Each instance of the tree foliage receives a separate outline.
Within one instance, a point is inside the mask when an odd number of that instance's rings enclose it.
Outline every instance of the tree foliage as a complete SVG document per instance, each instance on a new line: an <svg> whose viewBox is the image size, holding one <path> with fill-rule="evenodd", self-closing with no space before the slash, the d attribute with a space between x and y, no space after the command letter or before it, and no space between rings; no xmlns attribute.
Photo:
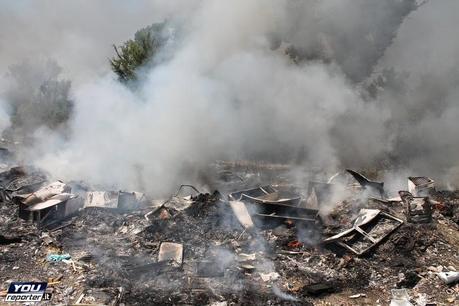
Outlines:
<svg viewBox="0 0 459 306"><path fill-rule="evenodd" d="M138 68L144 65L156 56L161 47L166 43L168 37L165 32L165 22L153 24L136 32L133 41L132 39L127 41L120 46L114 45L115 55L110 61L112 69L118 76L121 81L125 82L138 79L137 73Z"/></svg>
<svg viewBox="0 0 459 306"><path fill-rule="evenodd" d="M46 126L52 129L55 129L66 123L70 116L73 108L73 102L70 98L71 81L59 78L63 69L53 60L48 60L38 59L33 61L29 60L10 67L8 75L11 81L11 85L6 93L6 98L10 105L11 117L11 128L15 134L20 134L25 135L33 131L40 126Z"/></svg>

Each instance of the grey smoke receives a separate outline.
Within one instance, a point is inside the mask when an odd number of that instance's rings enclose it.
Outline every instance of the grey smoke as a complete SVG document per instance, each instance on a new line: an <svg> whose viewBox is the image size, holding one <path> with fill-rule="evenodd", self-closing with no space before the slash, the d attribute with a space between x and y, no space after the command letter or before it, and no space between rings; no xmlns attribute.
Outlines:
<svg viewBox="0 0 459 306"><path fill-rule="evenodd" d="M458 129L457 116L459 112L459 42L453 34L459 23L453 13L459 9L459 3L455 1L430 1L417 11L412 14L399 30L397 38L381 60L377 73L388 68L393 68L392 77L390 72L387 83L394 82L381 91L376 102L384 105L390 112L390 119L386 124L388 128L388 137L392 138L392 150L399 156L401 164L406 164L420 174L428 174L438 178L446 178L448 182L458 185L459 180L456 155L459 149L459 139L456 135Z"/></svg>
<svg viewBox="0 0 459 306"><path fill-rule="evenodd" d="M298 301L298 299L292 295L286 293L281 290L277 285L273 285L272 288L273 293L280 298L287 301Z"/></svg>
<svg viewBox="0 0 459 306"><path fill-rule="evenodd" d="M396 35L399 27L407 15L417 9L420 4L415 0L390 0L386 1L370 0L328 0L326 1L288 1L287 8L289 17L284 24L282 37L295 46L300 54L313 59L318 58L336 61L344 72L352 81L359 82L363 80L368 76Z"/></svg>
<svg viewBox="0 0 459 306"><path fill-rule="evenodd" d="M110 14L97 18L103 6L71 5L77 17L66 23L58 13L49 25L44 17L43 26L57 35L38 36L37 41L46 47L42 42L65 42L57 45L60 52L51 53L71 76L73 72L77 81L74 87L75 113L70 122L70 141L48 132L38 131L40 142L31 156L37 164L61 179L84 179L90 183L136 189L139 185L139 176L150 193L170 192L177 184L196 182L200 170L216 159L267 159L273 161L295 161L300 166L316 166L328 171L343 167L375 167L401 164L420 174L436 169L436 175L456 166L455 153L459 147L458 137L454 137L457 127L457 63L458 43L453 32L458 26L454 13L459 6L454 0L430 2L418 8L415 1L285 1L223 1L124 3L108 4ZM105 61L111 54L110 44L129 39L138 28L167 18L172 24L180 23L183 30L170 58L145 73L145 79L135 92L116 82ZM28 12L37 4L8 8L23 17L9 20L22 25L23 37L33 37L34 30L23 25L31 15L17 13ZM297 65L284 53L286 46L294 46L306 55ZM15 59L13 50L25 48L17 44L7 50L5 60ZM53 10L69 13L67 7L57 5ZM39 10L50 15L50 3ZM76 53L73 43L88 51ZM126 21L117 24L110 15ZM81 16L90 11L88 21ZM59 31L52 27L62 24ZM2 29L3 37L10 32Z"/></svg>
<svg viewBox="0 0 459 306"><path fill-rule="evenodd" d="M9 110L11 129L4 133L10 134L14 133L14 139L19 140L29 136L36 128L45 127L64 130L63 126L65 125L71 113L73 104L70 95L71 82L60 77L62 69L55 61L43 59L39 57L33 60L29 60L10 66L7 76L9 82L9 86L5 93L5 98L8 102L5 106Z"/></svg>
<svg viewBox="0 0 459 306"><path fill-rule="evenodd" d="M0 135L2 135L3 131L8 127L10 126L10 120L8 112L6 110L8 109L8 105L7 102L2 99L0 99Z"/></svg>

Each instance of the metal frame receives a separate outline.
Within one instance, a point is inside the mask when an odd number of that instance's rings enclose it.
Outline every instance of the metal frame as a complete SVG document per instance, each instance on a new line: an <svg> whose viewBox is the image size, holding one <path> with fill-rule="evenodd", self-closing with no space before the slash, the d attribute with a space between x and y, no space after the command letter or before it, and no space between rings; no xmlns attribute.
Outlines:
<svg viewBox="0 0 459 306"><path fill-rule="evenodd" d="M324 241L326 243L331 243L333 242L337 244L359 256L363 255L369 251L380 243L394 231L403 224L403 220L402 220L384 212L379 212L379 213L364 223L356 225L352 228L329 238ZM362 227L377 219L386 218L399 222L393 228L378 239L371 237ZM347 243L339 240L345 237L351 236L356 234L361 236L371 242L370 246L360 251L357 250Z"/></svg>

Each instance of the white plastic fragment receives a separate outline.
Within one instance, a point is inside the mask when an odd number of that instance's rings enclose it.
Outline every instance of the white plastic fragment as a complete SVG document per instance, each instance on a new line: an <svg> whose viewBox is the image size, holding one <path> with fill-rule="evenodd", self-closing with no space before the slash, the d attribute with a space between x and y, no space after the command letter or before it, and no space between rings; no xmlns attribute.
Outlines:
<svg viewBox="0 0 459 306"><path fill-rule="evenodd" d="M392 296L392 298L390 302L390 306L413 306L413 304L409 302L409 298L410 299L406 289L393 289L391 290Z"/></svg>
<svg viewBox="0 0 459 306"><path fill-rule="evenodd" d="M244 203L240 201L230 201L229 203L236 217L241 224L245 229L249 229L254 227L254 224L250 215Z"/></svg>
<svg viewBox="0 0 459 306"><path fill-rule="evenodd" d="M261 279L265 282L273 281L277 280L280 276L277 272L271 272L269 273L260 273L260 275Z"/></svg>
<svg viewBox="0 0 459 306"><path fill-rule="evenodd" d="M227 301L223 301L221 302L214 302L211 304L209 305L212 306L227 306L228 302L227 304Z"/></svg>
<svg viewBox="0 0 459 306"><path fill-rule="evenodd" d="M362 297L366 297L366 294L361 293L357 293L359 294L356 294L349 296L349 298L354 299L356 299Z"/></svg>
<svg viewBox="0 0 459 306"><path fill-rule="evenodd" d="M437 274L441 280L445 282L446 284L450 284L459 281L459 272L456 272L450 271L448 272L441 272L437 273Z"/></svg>
<svg viewBox="0 0 459 306"><path fill-rule="evenodd" d="M415 301L417 305L418 306L426 306L428 301L427 296L425 293L420 293L419 292L418 297Z"/></svg>
<svg viewBox="0 0 459 306"><path fill-rule="evenodd" d="M243 253L239 253L238 256L237 260L240 262L252 261L256 260L256 255L255 253L249 254Z"/></svg>

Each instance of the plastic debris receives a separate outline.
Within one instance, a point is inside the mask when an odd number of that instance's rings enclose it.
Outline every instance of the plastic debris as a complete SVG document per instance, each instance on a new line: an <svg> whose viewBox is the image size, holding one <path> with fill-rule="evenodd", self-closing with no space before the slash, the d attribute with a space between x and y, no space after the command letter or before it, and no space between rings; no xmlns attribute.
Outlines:
<svg viewBox="0 0 459 306"><path fill-rule="evenodd" d="M427 295L424 293L420 293L419 292L418 297L415 301L417 305L418 306L426 306L428 302Z"/></svg>
<svg viewBox="0 0 459 306"><path fill-rule="evenodd" d="M349 298L354 299L356 299L362 297L366 297L366 294L360 293L358 294L357 294L349 296Z"/></svg>
<svg viewBox="0 0 459 306"><path fill-rule="evenodd" d="M170 261L172 266L174 266L178 267L182 265L183 257L183 246L182 244L167 242L162 242L160 248L158 258L158 262L165 261Z"/></svg>
<svg viewBox="0 0 459 306"><path fill-rule="evenodd" d="M244 253L240 253L238 256L237 260L240 262L252 261L256 260L256 255L255 253L249 254Z"/></svg>
<svg viewBox="0 0 459 306"><path fill-rule="evenodd" d="M410 299L408 293L406 289L393 289L391 290L392 296L392 298L390 302L390 306L413 306L413 304L409 301Z"/></svg>
<svg viewBox="0 0 459 306"><path fill-rule="evenodd" d="M250 215L244 203L240 201L229 201L230 205L237 219L245 229L250 229L254 227L254 224Z"/></svg>
<svg viewBox="0 0 459 306"><path fill-rule="evenodd" d="M277 279L281 276L276 272L272 272L270 273L260 273L260 275L261 279L265 282L278 280Z"/></svg>
<svg viewBox="0 0 459 306"><path fill-rule="evenodd" d="M47 256L47 260L51 262L59 262L65 260L69 260L71 259L71 255L69 254L50 254Z"/></svg>
<svg viewBox="0 0 459 306"><path fill-rule="evenodd" d="M447 284L451 284L456 282L459 281L459 272L449 271L451 272L441 272L436 274L440 277L440 279L443 281Z"/></svg>

